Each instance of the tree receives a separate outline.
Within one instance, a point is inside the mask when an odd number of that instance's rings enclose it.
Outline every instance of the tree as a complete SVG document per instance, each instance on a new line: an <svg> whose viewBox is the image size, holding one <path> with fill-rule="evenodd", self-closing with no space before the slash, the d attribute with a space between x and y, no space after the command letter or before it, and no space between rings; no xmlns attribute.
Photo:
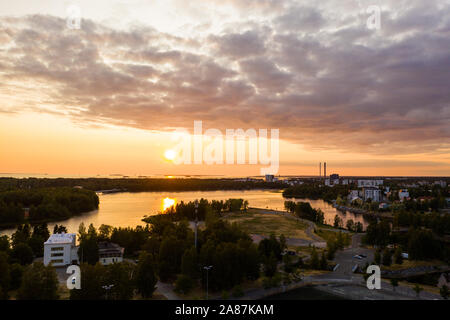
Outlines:
<svg viewBox="0 0 450 320"><path fill-rule="evenodd" d="M383 265L388 266L390 266L392 263L392 256L391 251L387 248L385 248L383 252L383 256L382 259Z"/></svg>
<svg viewBox="0 0 450 320"><path fill-rule="evenodd" d="M276 273L277 269L277 260L274 253L272 252L270 256L265 258L264 264L263 264L265 276L271 277Z"/></svg>
<svg viewBox="0 0 450 320"><path fill-rule="evenodd" d="M28 243L32 249L33 252L36 257L42 257L44 253L44 242L49 238L50 234L46 223L42 223L44 224L34 226L32 235L28 242Z"/></svg>
<svg viewBox="0 0 450 320"><path fill-rule="evenodd" d="M104 298L105 291L102 287L105 283L105 279L106 267L99 263L92 265L86 263L82 263L80 267L81 269L81 289L74 289L70 291L70 300L99 300Z"/></svg>
<svg viewBox="0 0 450 320"><path fill-rule="evenodd" d="M58 300L58 295L57 291L58 287L58 281L55 269L50 266L45 266L40 262L36 262L29 266L28 266L23 275L22 279L22 283L18 291L18 299L23 300Z"/></svg>
<svg viewBox="0 0 450 320"><path fill-rule="evenodd" d="M334 220L334 227L337 228L341 228L343 223L342 219L336 214Z"/></svg>
<svg viewBox="0 0 450 320"><path fill-rule="evenodd" d="M53 231L53 234L66 233L67 233L67 228L65 226L61 225L55 224Z"/></svg>
<svg viewBox="0 0 450 320"><path fill-rule="evenodd" d="M381 250L378 248L377 248L374 255L374 261L378 266L381 262Z"/></svg>
<svg viewBox="0 0 450 320"><path fill-rule="evenodd" d="M325 256L325 252L322 252L321 258L320 261L320 269L325 270L329 269L328 268L328 264L327 260Z"/></svg>
<svg viewBox="0 0 450 320"><path fill-rule="evenodd" d="M364 232L363 231L363 227L362 223L358 221L357 223L356 221L355 228L355 232L360 233Z"/></svg>
<svg viewBox="0 0 450 320"><path fill-rule="evenodd" d="M182 257L181 264L181 271L183 274L195 279L199 277L199 263L198 258L197 251L194 246L185 251Z"/></svg>
<svg viewBox="0 0 450 320"><path fill-rule="evenodd" d="M337 247L335 242L333 238L332 240L331 238L327 240L327 259L330 260L334 260L335 254L337 250Z"/></svg>
<svg viewBox="0 0 450 320"><path fill-rule="evenodd" d="M10 285L10 290L17 290L20 286L22 282L22 276L24 271L24 267L17 263L13 263L15 264L10 265L10 280L11 278Z"/></svg>
<svg viewBox="0 0 450 320"><path fill-rule="evenodd" d="M4 252L0 252L0 288L2 289L0 293L0 301L1 299L5 299L9 298L7 293L10 288L11 277L10 274L10 266L8 263L8 257L6 253Z"/></svg>
<svg viewBox="0 0 450 320"><path fill-rule="evenodd" d="M311 253L310 264L311 269L319 269L320 267L320 262L318 256L318 254L314 246Z"/></svg>
<svg viewBox="0 0 450 320"><path fill-rule="evenodd" d="M284 256L283 254L283 259L284 271L287 273L291 273L293 270L294 269L292 263L292 259L290 255L289 254L285 254Z"/></svg>
<svg viewBox="0 0 450 320"><path fill-rule="evenodd" d="M284 234L281 234L279 237L279 241L281 250L285 250L287 248L286 237L285 238Z"/></svg>
<svg viewBox="0 0 450 320"><path fill-rule="evenodd" d="M180 271L182 255L184 250L184 242L178 240L173 236L169 236L164 238L162 242L160 247L158 260L159 274L161 281L165 282L172 278L172 280L179 271Z"/></svg>
<svg viewBox="0 0 450 320"><path fill-rule="evenodd" d="M0 236L0 251L8 252L10 249L10 244L9 237L6 235L2 235L4 236Z"/></svg>
<svg viewBox="0 0 450 320"><path fill-rule="evenodd" d="M145 252L140 255L139 260L137 267L136 278L137 289L143 298L151 298L156 288L155 286L157 282L155 261L152 255Z"/></svg>
<svg viewBox="0 0 450 320"><path fill-rule="evenodd" d="M394 293L396 289L396 288L398 285L398 279L394 278L392 278L391 277L390 282L393 288Z"/></svg>
<svg viewBox="0 0 450 320"><path fill-rule="evenodd" d="M105 289L105 297L109 300L129 300L133 297L134 291L134 284L133 277L135 266L128 262L122 262L120 263L114 263L106 266L106 272L104 280L104 285L108 286L112 286L111 289Z"/></svg>
<svg viewBox="0 0 450 320"><path fill-rule="evenodd" d="M31 248L28 244L24 243L20 243L16 245L12 248L11 255L11 259L13 262L17 262L23 265L31 264L33 261L33 252Z"/></svg>
<svg viewBox="0 0 450 320"><path fill-rule="evenodd" d="M445 285L443 285L440 289L440 295L441 295L443 299L447 300L449 296L450 292L449 293L449 288Z"/></svg>
<svg viewBox="0 0 450 320"><path fill-rule="evenodd" d="M99 228L98 230L99 232L98 237L100 241L106 241L110 238L112 233L113 227L109 225L102 224Z"/></svg>
<svg viewBox="0 0 450 320"><path fill-rule="evenodd" d="M354 222L351 218L350 220L348 220L346 224L346 228L350 231L354 231L355 225L354 226Z"/></svg>
<svg viewBox="0 0 450 320"><path fill-rule="evenodd" d="M79 231L81 236L80 238L80 242L78 250L78 255L79 259L82 263L86 262L94 266L99 260L99 251L97 233L95 229L92 224L91 224L87 233L82 230ZM80 223L80 230L82 227Z"/></svg>
<svg viewBox="0 0 450 320"><path fill-rule="evenodd" d="M193 279L189 276L184 274L179 274L175 283L175 291L184 294L188 294L192 289L194 285L194 283Z"/></svg>
<svg viewBox="0 0 450 320"><path fill-rule="evenodd" d="M423 288L421 287L417 284L416 283L413 289L416 293L417 297L418 298L419 298L420 292L423 291Z"/></svg>
<svg viewBox="0 0 450 320"><path fill-rule="evenodd" d="M403 262L402 252L401 247L397 247L394 254L394 263L397 264L402 264Z"/></svg>

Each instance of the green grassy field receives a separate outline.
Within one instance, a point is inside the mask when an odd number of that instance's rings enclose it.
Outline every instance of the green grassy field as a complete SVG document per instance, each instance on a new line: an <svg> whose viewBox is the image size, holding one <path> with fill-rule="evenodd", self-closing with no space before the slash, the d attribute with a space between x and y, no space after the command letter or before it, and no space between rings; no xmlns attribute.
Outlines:
<svg viewBox="0 0 450 320"><path fill-rule="evenodd" d="M290 238L297 238L311 240L305 232L308 226L306 223L300 222L282 215L266 213L259 213L255 210L249 208L248 212L234 213L223 218L230 223L236 223L248 233L269 236L272 232L277 236L283 235Z"/></svg>

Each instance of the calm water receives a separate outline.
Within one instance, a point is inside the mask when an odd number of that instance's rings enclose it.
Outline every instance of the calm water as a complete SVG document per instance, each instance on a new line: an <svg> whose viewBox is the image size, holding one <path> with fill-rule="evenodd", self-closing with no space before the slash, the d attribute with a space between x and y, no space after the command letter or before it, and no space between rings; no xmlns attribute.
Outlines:
<svg viewBox="0 0 450 320"><path fill-rule="evenodd" d="M156 214L164 209L181 201L187 202L202 198L210 200L225 200L231 198L242 198L248 200L250 207L266 208L277 210L284 210L284 200L281 191L253 190L249 191L234 191L180 192L152 192L130 193L99 194L100 202L99 209L94 211L65 220L56 223L66 226L69 232L77 232L79 224L82 222L87 226L92 223L96 228L102 224L106 224L118 227L132 227L145 224L140 220L146 215L152 215ZM344 224L349 219L353 219L355 222L360 221L365 227L367 224L363 219L362 215L355 215L349 212L343 213L337 210L327 203L321 200L295 199L299 201L306 201L310 202L313 208L320 208L325 214L325 219L326 223L333 224L336 213L344 220ZM15 229L0 230L0 234L4 234L11 235ZM52 230L55 223L49 223L50 230Z"/></svg>

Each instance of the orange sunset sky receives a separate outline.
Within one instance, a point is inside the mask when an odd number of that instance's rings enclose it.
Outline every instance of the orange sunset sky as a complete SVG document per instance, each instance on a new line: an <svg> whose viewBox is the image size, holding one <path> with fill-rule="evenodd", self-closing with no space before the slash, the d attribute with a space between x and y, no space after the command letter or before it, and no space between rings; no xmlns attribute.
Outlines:
<svg viewBox="0 0 450 320"><path fill-rule="evenodd" d="M204 130L215 127L225 133L225 129L280 129L280 175L317 175L319 162L327 162L328 174L336 172L342 175L450 176L450 5L444 1L395 0L376 0L370 3L381 7L381 27L378 31L367 28L367 3L363 1L223 0L161 0L35 1L0 2L0 174L15 173L70 175L196 175L250 176L259 174L261 165L176 165L163 155L176 144L171 138L173 130L183 128L193 132L194 120L202 120ZM80 29L70 29L67 24L67 7L75 4L81 11Z"/></svg>

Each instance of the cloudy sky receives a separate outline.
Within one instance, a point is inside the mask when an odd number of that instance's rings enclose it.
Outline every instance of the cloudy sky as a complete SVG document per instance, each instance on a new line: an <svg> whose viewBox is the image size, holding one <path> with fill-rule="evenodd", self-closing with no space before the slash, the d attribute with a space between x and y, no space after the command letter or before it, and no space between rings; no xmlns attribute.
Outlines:
<svg viewBox="0 0 450 320"><path fill-rule="evenodd" d="M198 174L253 175L259 173L259 166L235 165L175 165L164 158L164 152L172 147L171 132L176 128L193 129L193 120L202 120L204 128L280 129L280 174L318 174L318 162L327 161L329 170L345 175L450 175L450 2L446 0L327 0L319 1L287 0L78 0L0 1L0 172L68 174ZM377 5L381 10L381 29L368 29L368 5ZM68 28L68 9L74 6L82 11L80 29Z"/></svg>

